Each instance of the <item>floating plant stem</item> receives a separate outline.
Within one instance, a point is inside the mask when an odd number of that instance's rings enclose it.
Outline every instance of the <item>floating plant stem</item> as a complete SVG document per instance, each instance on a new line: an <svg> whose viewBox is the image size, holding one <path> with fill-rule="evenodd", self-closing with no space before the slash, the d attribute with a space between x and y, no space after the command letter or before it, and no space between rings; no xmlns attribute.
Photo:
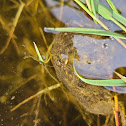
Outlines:
<svg viewBox="0 0 126 126"><path fill-rule="evenodd" d="M65 27L61 28L45 28L46 31L51 31L66 32L70 32L79 33L88 34L92 34L106 36L117 37L122 39L126 39L126 37L122 35L112 32L98 29L83 28L78 28L68 27Z"/></svg>

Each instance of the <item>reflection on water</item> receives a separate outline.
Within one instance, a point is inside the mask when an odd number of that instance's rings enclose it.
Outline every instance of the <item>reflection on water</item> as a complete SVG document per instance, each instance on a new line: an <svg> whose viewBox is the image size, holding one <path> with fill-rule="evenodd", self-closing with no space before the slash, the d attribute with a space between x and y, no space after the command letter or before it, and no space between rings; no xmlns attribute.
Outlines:
<svg viewBox="0 0 126 126"><path fill-rule="evenodd" d="M51 46L49 46L53 40L53 34L43 32L43 27L55 27L68 25L71 26L84 26L91 27L92 21L80 11L77 5L71 0L47 0L49 1L43 0L30 0L26 2L22 3L15 0L8 1L6 0L2 0L0 3L1 12L0 10L0 58L0 120L0 124L7 126L25 125L30 126L39 126L43 125L48 126L73 126L92 125L107 124L114 125L114 115L110 115L109 117L96 115L81 109L81 108L75 98L70 94L66 88L62 87L51 91L47 91L43 94L29 101L12 112L10 110L18 104L29 97L35 94L41 90L51 86L57 84L49 75L44 69L43 65L39 64L38 58L34 49L33 41L35 41L42 55L46 58L48 57L49 59L46 65L51 74L55 77L56 76L51 59L50 50ZM121 67L125 61L125 59L118 60L116 57L117 56L115 48L122 53L122 47L118 44L113 47L114 52L108 52L113 54L115 58L114 61L103 60L102 63L109 63L110 66L111 62L118 61ZM100 44L100 48L106 47L103 49L108 51L111 45L112 47L112 43L110 43L110 38L104 41L106 42ZM91 58L86 61L87 65L92 65L92 55ZM85 36L86 43L90 39L93 41L91 37ZM78 52L77 50L78 55L85 55L85 53L80 53L81 49L80 48ZM97 23L93 28L100 28ZM62 54L62 58L67 58L67 55ZM74 46L77 48L81 47L75 43ZM108 66L108 72L111 69L116 69ZM96 44L93 48L100 42L97 39ZM87 44L86 49L91 47ZM124 102L125 107L125 99L121 98ZM88 72L89 76L91 71L85 71ZM106 55L106 51L102 52ZM90 24L85 22L83 21L90 22ZM124 57L124 52L121 56ZM108 119L107 123L104 121ZM82 44L81 40L79 44ZM120 111L121 115L122 113L121 109ZM113 25L111 23L110 27ZM82 69L82 74L84 72ZM64 63L67 64L67 61ZM124 60L124 62L120 61Z"/></svg>

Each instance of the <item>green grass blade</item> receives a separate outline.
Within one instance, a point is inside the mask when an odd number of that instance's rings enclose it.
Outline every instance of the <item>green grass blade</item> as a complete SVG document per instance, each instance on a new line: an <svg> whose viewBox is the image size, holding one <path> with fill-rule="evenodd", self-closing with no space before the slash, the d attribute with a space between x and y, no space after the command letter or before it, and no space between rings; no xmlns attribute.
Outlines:
<svg viewBox="0 0 126 126"><path fill-rule="evenodd" d="M112 2L111 0L105 0L107 1L109 5L112 9L114 12L118 13L118 11L115 6Z"/></svg>
<svg viewBox="0 0 126 126"><path fill-rule="evenodd" d="M86 4L89 10L90 11L91 11L91 7L90 0L86 0Z"/></svg>
<svg viewBox="0 0 126 126"><path fill-rule="evenodd" d="M36 42L33 42L35 49L39 59L43 64L44 62L44 61L41 56L36 44L34 43Z"/></svg>
<svg viewBox="0 0 126 126"><path fill-rule="evenodd" d="M96 29L84 28L75 28L70 27L66 28L45 28L46 32L48 29L48 31L52 31L65 32L70 32L79 33L90 34L101 35L106 36L117 37L122 39L126 39L126 37L122 35L116 33L103 30Z"/></svg>
<svg viewBox="0 0 126 126"><path fill-rule="evenodd" d="M121 15L120 14L113 11L113 16L114 18L125 26L126 26L126 18Z"/></svg>
<svg viewBox="0 0 126 126"><path fill-rule="evenodd" d="M91 9L95 17L97 17L96 14L96 7L94 1L94 0L89 1L91 2Z"/></svg>
<svg viewBox="0 0 126 126"><path fill-rule="evenodd" d="M78 78L81 78L79 79L88 84L99 86L126 86L126 84L123 80L119 79L107 80L96 80L86 79L78 74L78 73L75 68L74 63L74 59L73 61L73 65L74 71Z"/></svg>
<svg viewBox="0 0 126 126"><path fill-rule="evenodd" d="M96 12L97 5L96 4L94 1L95 0L90 0L91 6L91 10L95 17L97 17ZM98 22L94 19L93 19L96 24Z"/></svg>
<svg viewBox="0 0 126 126"><path fill-rule="evenodd" d="M96 7L96 12L105 18L105 19L114 21L114 24L116 21L116 24L120 27L121 25L121 27L125 32L126 30L126 29L123 25L125 25L126 27L126 19L122 16L118 14L118 13L114 11L102 4L97 1L95 1ZM99 20L88 8L79 0L74 0L77 4L83 8L91 17L101 25L104 29L109 30L107 26L105 25L104 24L104 23ZM114 18L117 20L113 20L113 16ZM122 26L119 22L120 22L123 24Z"/></svg>
<svg viewBox="0 0 126 126"><path fill-rule="evenodd" d="M108 20L111 20L112 14L112 10L111 9L106 7L106 6L102 4L98 4L98 13L103 17Z"/></svg>
<svg viewBox="0 0 126 126"><path fill-rule="evenodd" d="M125 82L126 82L126 77L122 75L115 71L113 72L118 76Z"/></svg>
<svg viewBox="0 0 126 126"><path fill-rule="evenodd" d="M111 22L112 21L117 25L123 30L126 32L126 29L123 25L113 18L111 18Z"/></svg>
<svg viewBox="0 0 126 126"><path fill-rule="evenodd" d="M120 28L126 32L126 28L120 23L118 21L121 21L122 22L120 19L118 19L119 17L124 19L124 17L119 16L120 15L113 11L111 9L101 4L98 4L98 12L101 16L104 17L105 19L113 21L115 24L118 25ZM116 17L114 20L113 16ZM116 20L115 19L118 19L118 21ZM116 14L115 16L114 14ZM116 16L118 16L118 18ZM126 23L124 23L125 25ZM123 22L125 22L123 21Z"/></svg>
<svg viewBox="0 0 126 126"><path fill-rule="evenodd" d="M79 0L74 0L77 4L85 10L89 15L101 25L104 29L109 30L107 26L96 17L95 17L91 11L89 11L89 9Z"/></svg>

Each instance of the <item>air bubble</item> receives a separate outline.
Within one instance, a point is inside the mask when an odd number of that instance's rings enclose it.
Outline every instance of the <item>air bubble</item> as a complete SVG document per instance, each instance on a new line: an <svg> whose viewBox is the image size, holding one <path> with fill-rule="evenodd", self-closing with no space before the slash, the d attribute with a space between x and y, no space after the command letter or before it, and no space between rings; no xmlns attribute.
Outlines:
<svg viewBox="0 0 126 126"><path fill-rule="evenodd" d="M102 46L102 48L108 48L108 44L107 43L103 43Z"/></svg>

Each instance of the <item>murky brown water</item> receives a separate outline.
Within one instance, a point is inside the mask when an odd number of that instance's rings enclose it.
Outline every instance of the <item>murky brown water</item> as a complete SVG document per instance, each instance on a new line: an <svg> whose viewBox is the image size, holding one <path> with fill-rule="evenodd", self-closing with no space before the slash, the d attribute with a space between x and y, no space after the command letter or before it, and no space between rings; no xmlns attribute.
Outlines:
<svg viewBox="0 0 126 126"><path fill-rule="evenodd" d="M37 55L34 48L33 42L37 42L36 43L43 57L48 57L49 52L48 50L53 40L54 34L43 32L44 27L55 27L68 25L71 26L83 26L84 23L83 20L91 20L87 18L81 12L75 13L75 10L79 10L78 6L70 0L30 0L27 2L24 0L24 4L19 3L15 0L2 0L0 3L0 53L0 103L0 125L7 126L85 126L90 125L94 126L111 125L115 126L114 115L108 115L102 116L94 114L82 109L76 100L69 92L65 87L61 86L60 87L50 91L47 91L41 95L34 98L21 106L15 110L11 112L11 109L24 100L42 90L46 88L52 86L56 86L57 82L49 76L42 64L39 63ZM55 71L51 59L46 64L46 65L51 74L56 77ZM120 95L121 99L120 106L125 109L125 101L125 95ZM121 117L123 118L122 110L120 112ZM123 12L123 6L120 11ZM125 13L122 15L126 15Z"/></svg>

